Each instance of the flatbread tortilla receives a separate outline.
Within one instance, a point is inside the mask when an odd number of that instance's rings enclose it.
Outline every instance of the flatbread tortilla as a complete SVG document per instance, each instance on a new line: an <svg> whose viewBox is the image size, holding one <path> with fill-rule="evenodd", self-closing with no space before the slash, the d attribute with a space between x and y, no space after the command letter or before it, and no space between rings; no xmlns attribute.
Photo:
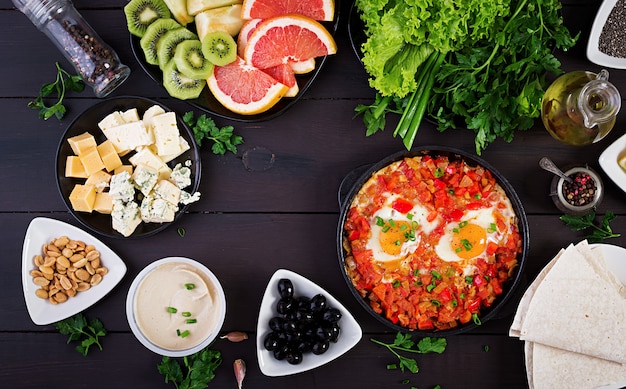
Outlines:
<svg viewBox="0 0 626 389"><path fill-rule="evenodd" d="M606 268L603 257L597 252L592 253L586 241L574 246L570 244L552 265L536 288L529 301L525 301L526 312L518 310L516 326L512 333L519 333L520 339L620 363L626 363L626 343L623 336L623 328L626 323L626 299L622 293L624 288Z"/></svg>

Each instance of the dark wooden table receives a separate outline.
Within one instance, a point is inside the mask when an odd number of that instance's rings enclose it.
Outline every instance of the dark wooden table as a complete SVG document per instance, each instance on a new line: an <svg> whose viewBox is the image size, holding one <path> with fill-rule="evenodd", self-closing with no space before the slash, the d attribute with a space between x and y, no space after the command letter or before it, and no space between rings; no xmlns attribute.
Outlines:
<svg viewBox="0 0 626 389"><path fill-rule="evenodd" d="M346 305L363 328L363 337L357 346L334 362L306 373L277 378L265 377L258 368L253 339L238 344L219 340L212 346L222 352L224 361L210 387L235 388L232 360L243 357L249 367L244 387L253 388L422 388L527 388L522 342L507 335L515 304L509 304L500 319L491 321L469 333L448 338L448 347L442 355L417 356L420 370L416 375L386 370L386 365L395 361L393 355L370 341L372 337L389 342L396 335L370 316L354 299L340 273L335 243L339 209L336 192L343 177L357 166L375 162L404 147L387 131L368 138L360 118L353 119L354 107L373 98L367 77L351 49L346 26L349 1L342 1L341 23L336 37L339 53L329 59L321 75L298 104L276 119L250 124L215 118L218 125L231 125L246 139L236 155L214 156L205 145L202 149L201 197L177 223L154 237L136 240L102 238L129 266L125 278L111 293L84 313L101 319L110 333L103 339L104 351L92 350L86 358L77 353L53 325L37 326L29 319L21 284L21 252L25 231L32 218L43 216L79 225L65 207L55 182L55 153L64 130L79 113L99 101L91 91L67 96L65 102L69 110L64 120L41 120L26 104L36 97L41 85L54 79L54 61L71 68L54 46L7 0L0 5L0 112L2 137L0 143L0 286L0 386L6 388L78 387L101 388L168 388L155 368L161 357L145 349L130 332L124 306L129 285L137 273L150 262L169 255L195 258L213 270L223 283L229 304L223 331L245 331L254 339L259 304L269 277L279 268L292 269L318 283ZM508 178L523 202L530 226L530 251L524 276L530 281L560 248L583 238L560 222L559 215L548 194L552 176L538 167L539 158L549 155L557 164L586 163L600 171L597 160L601 152L625 131L626 116L620 112L615 130L604 140L589 147L568 147L552 139L538 121L532 130L518 133L510 144L497 140L481 156ZM93 2L76 0L75 6L132 70L131 78L112 94L152 97L182 114L193 109L185 103L171 98L141 70L131 51L122 8L125 2L112 0ZM577 45L567 53L558 53L565 71L601 69L586 59L585 48L598 1L565 0L562 17L573 32L582 32ZM615 212L614 230L625 234L607 243L626 246L626 195L602 172L607 194L597 213ZM424 123L416 139L417 145L444 145L474 152L473 132L465 130L438 133L430 123ZM626 90L626 71L610 70L611 80L619 89ZM186 229L184 239L177 234L177 227ZM264 164L272 156L272 165Z"/></svg>

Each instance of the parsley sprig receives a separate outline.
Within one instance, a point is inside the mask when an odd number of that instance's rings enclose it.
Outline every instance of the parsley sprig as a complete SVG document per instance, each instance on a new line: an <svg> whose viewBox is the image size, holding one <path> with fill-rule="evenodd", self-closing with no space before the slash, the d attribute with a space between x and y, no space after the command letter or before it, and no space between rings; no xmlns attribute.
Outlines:
<svg viewBox="0 0 626 389"><path fill-rule="evenodd" d="M62 68L58 62L56 62L57 74L54 82L45 84L41 87L39 96L34 100L29 102L28 105L30 108L39 110L39 118L46 120L55 115L59 121L62 119L66 112L66 108L62 103L67 90L78 92L84 91L84 82L80 76L70 74ZM50 106L45 105L44 98L54 93L58 96L56 103Z"/></svg>
<svg viewBox="0 0 626 389"><path fill-rule="evenodd" d="M236 146L245 142L241 136L234 134L234 130L233 126L226 126L219 128L212 119L203 114L196 119L193 112L186 112L183 117L183 121L192 129L196 143L201 146L204 139L213 141L212 152L218 155L224 155L228 151L236 154L237 150Z"/></svg>
<svg viewBox="0 0 626 389"><path fill-rule="evenodd" d="M157 366L159 373L165 376L165 383L172 381L177 389L201 389L206 388L208 384L215 376L215 371L222 361L221 352L207 348L198 352L183 358L183 363L185 372L178 361L167 356L163 356L162 360Z"/></svg>
<svg viewBox="0 0 626 389"><path fill-rule="evenodd" d="M399 352L406 352L422 354L433 353L441 354L445 349L447 342L445 338L432 338L428 337L420 339L417 344L411 340L411 335L398 332L393 342L394 343L387 343L371 338L371 341L377 344L385 347L395 355L399 361L399 366L395 364L386 365L388 370L400 368L403 373L407 369L412 373L416 373L420 370L415 359L414 359L403 356Z"/></svg>
<svg viewBox="0 0 626 389"><path fill-rule="evenodd" d="M88 319L82 314L80 313L56 323L55 326L60 333L66 335L70 335L67 341L68 345L72 341L80 341L80 344L75 349L84 356L87 355L90 347L95 344L102 351L102 346L99 338L105 336L107 332L102 323L98 318Z"/></svg>
<svg viewBox="0 0 626 389"><path fill-rule="evenodd" d="M579 216L565 214L560 217L561 220L574 231L583 231L591 228L591 233L584 238L590 243L600 243L605 239L619 237L620 233L614 233L609 223L617 217L613 212L609 211L606 212L602 220L600 225L596 225L595 220L596 215L593 211L585 215Z"/></svg>

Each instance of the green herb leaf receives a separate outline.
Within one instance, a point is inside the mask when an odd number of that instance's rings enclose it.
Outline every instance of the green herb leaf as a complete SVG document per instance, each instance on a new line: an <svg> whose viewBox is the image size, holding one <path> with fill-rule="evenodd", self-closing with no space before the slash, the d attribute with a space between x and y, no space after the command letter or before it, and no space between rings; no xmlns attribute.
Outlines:
<svg viewBox="0 0 626 389"><path fill-rule="evenodd" d="M593 211L587 214L579 216L566 214L561 216L560 219L563 222L574 231L582 231L591 229L591 231L585 238L590 243L599 243L605 240L605 239L619 237L620 233L613 233L610 223L617 217L611 210L606 212L599 226L595 222L596 215Z"/></svg>
<svg viewBox="0 0 626 389"><path fill-rule="evenodd" d="M445 338L422 338L417 344L417 349L415 343L411 338L411 335L398 332L393 342L391 343L385 343L373 338L369 338L372 342L385 347L398 358L399 364L388 364L387 369L394 369L398 366L403 373L406 369L413 373L417 373L419 369L417 362L413 359L402 355L398 352L405 352L422 354L431 353L437 353L441 354L445 349L447 342Z"/></svg>
<svg viewBox="0 0 626 389"><path fill-rule="evenodd" d="M70 75L67 71L63 70L57 61L56 66L57 72L55 81L51 83L44 83L40 89L38 97L28 103L28 106L39 111L39 118L46 120L54 116L61 120L64 116L66 112L66 107L62 104L66 91L69 90L76 92L82 92L84 89L84 83L81 77L76 75ZM42 99L56 93L58 97L55 103L49 106Z"/></svg>
<svg viewBox="0 0 626 389"><path fill-rule="evenodd" d="M96 318L89 320L83 315L80 313L56 323L55 326L60 333L65 335L69 335L67 343L69 344L72 341L80 341L80 344L75 349L84 356L88 355L89 348L95 344L102 351L102 346L100 342L100 338L105 336L107 332L100 320Z"/></svg>
<svg viewBox="0 0 626 389"><path fill-rule="evenodd" d="M159 373L165 376L165 383L173 382L177 389L202 389L207 387L209 382L213 380L215 376L215 371L222 361L221 352L205 348L199 352L183 358L183 367L177 360L164 356L161 361L157 366Z"/></svg>
<svg viewBox="0 0 626 389"><path fill-rule="evenodd" d="M194 113L190 111L183 114L183 120L192 130L194 134L194 138L199 147L205 139L213 141L212 152L217 155L224 155L228 151L237 154L237 146L244 143L243 137L234 134L234 128L231 126L217 127L214 121L203 114L196 119L194 117Z"/></svg>

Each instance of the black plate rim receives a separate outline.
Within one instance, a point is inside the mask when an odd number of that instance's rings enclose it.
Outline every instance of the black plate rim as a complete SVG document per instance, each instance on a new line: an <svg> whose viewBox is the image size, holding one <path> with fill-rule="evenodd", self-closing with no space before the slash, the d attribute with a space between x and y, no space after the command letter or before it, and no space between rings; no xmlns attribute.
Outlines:
<svg viewBox="0 0 626 389"><path fill-rule="evenodd" d="M345 251L343 247L344 237L343 228L350 204L364 183L376 172L389 164L404 158L422 155L446 155L464 159L469 163L479 164L491 172L505 192L511 202L519 221L520 233L522 240L522 251L518 257L518 265L515 270L514 276L505 283L506 290L494 303L490 308L486 309L480 319L482 325L493 318L498 318L497 314L515 294L523 279L523 274L529 250L529 225L523 205L518 195L508 180L496 169L482 158L459 149L451 147L435 145L422 145L414 148L410 151L400 151L386 157L374 164L356 167L362 173L352 175L348 173L347 178L341 183L338 196L340 204L340 213L336 233L336 245L341 273L351 293L363 308L378 321L397 332L419 334L424 336L441 337L461 334L480 327L472 321L452 329L442 330L410 330L406 328L392 323L383 316L373 311L367 302L357 291L345 269Z"/></svg>
<svg viewBox="0 0 626 389"><path fill-rule="evenodd" d="M296 80L299 86L299 93L294 97L282 97L273 107L266 111L258 114L250 115L242 115L229 110L216 100L206 86L199 97L195 99L181 100L192 106L211 115L230 120L239 122L250 123L266 121L273 119L281 115L298 102L312 85L327 61L328 56L316 58L316 66L314 70L305 74L296 74ZM145 57L140 45L140 38L130 33L129 35L131 50L136 60L144 72L156 83L164 89L162 81L162 71L158 66L149 64L145 61ZM334 38L338 30L340 17L340 0L335 0L335 15L332 22L319 22L327 28L330 27L329 31Z"/></svg>
<svg viewBox="0 0 626 389"><path fill-rule="evenodd" d="M177 221L188 209L191 204L179 204L179 209L176 213L174 221L166 223L148 223L142 222L130 236L126 237L111 228L106 230L97 227L91 222L94 218L111 220L110 215L74 211L69 200L69 191L64 187L84 182L84 179L65 177L65 160L68 155L73 154L67 140L68 136L81 121L85 120L85 116L111 106L109 112L137 107L140 114L152 105L159 105L166 111L176 112L164 104L148 98L128 95L130 96L120 96L104 99L82 111L67 127L62 136L58 145L55 159L56 163L56 183L59 194L68 210L79 223L94 233L111 238L126 239L136 239L152 236L164 230ZM190 168L192 172L192 185L185 189L191 193L197 192L200 184L202 166L200 153L191 130L182 120L178 114L176 114L179 128L189 144L191 149L167 164L172 167L177 163L191 160L192 164ZM96 121L91 128L81 127L80 133L87 131L91 132L98 129ZM97 139L105 139L103 133L101 137L92 133ZM137 106L146 106L142 110Z"/></svg>

